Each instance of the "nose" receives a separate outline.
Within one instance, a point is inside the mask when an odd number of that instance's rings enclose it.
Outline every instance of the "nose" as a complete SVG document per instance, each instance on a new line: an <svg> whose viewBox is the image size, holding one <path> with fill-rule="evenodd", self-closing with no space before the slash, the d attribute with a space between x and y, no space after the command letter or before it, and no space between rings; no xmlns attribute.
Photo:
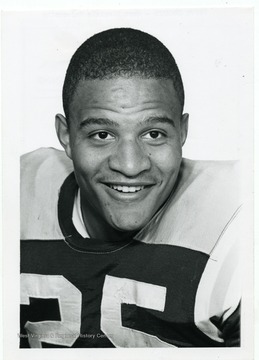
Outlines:
<svg viewBox="0 0 259 360"><path fill-rule="evenodd" d="M114 151L109 158L109 167L113 170L119 172L128 177L135 177L141 173L150 169L151 165L151 161L144 148L136 141L132 139L127 140L123 139L118 145Z"/></svg>

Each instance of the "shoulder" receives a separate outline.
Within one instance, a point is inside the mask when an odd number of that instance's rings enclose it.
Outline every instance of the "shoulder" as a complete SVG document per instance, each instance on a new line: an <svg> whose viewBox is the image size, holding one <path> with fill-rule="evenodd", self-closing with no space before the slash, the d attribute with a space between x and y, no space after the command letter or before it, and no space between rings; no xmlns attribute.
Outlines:
<svg viewBox="0 0 259 360"><path fill-rule="evenodd" d="M239 161L196 161L187 159L183 159L180 171L180 177L179 184L180 188L185 185L190 184L194 182L198 186L205 183L208 187L212 183L217 185L214 191L222 190L222 186L226 187L231 185L231 187L236 184L238 185L236 176L239 170Z"/></svg>
<svg viewBox="0 0 259 360"><path fill-rule="evenodd" d="M224 211L221 206L228 204L227 208L238 206L240 193L239 188L240 187L239 180L239 163L236 161L196 161L184 159L180 170L178 186L177 187L175 197L181 197L185 200L192 200L192 204L199 210L202 212L208 210L213 205L215 212L220 209Z"/></svg>
<svg viewBox="0 0 259 360"><path fill-rule="evenodd" d="M65 172L69 171L73 168L71 160L67 157L64 151L59 150L52 148L41 148L21 156L21 176L23 176L23 179L28 180L30 179L30 175L34 175L45 170L54 170L55 165L55 171L49 172L44 175L47 176L53 176L55 172Z"/></svg>
<svg viewBox="0 0 259 360"><path fill-rule="evenodd" d="M63 182L65 177L69 175L73 170L73 166L72 162L66 155L64 151L57 150L53 148L42 148L26 154L21 157L21 185L22 195L29 195L33 191L39 190L38 195L48 193L51 188L59 187Z"/></svg>
<svg viewBox="0 0 259 360"><path fill-rule="evenodd" d="M48 238L60 238L61 235L57 221L56 210L59 190L65 179L73 170L73 165L71 160L66 156L65 152L51 148L42 148L21 156L21 235L23 239Z"/></svg>
<svg viewBox="0 0 259 360"><path fill-rule="evenodd" d="M228 225L235 216L241 204L241 200L239 195L238 172L238 163L233 161L196 161L184 159L179 173L177 186L164 206L156 215L148 225L140 234L140 238L147 242L157 243L157 242L184 247L210 254L215 245Z"/></svg>

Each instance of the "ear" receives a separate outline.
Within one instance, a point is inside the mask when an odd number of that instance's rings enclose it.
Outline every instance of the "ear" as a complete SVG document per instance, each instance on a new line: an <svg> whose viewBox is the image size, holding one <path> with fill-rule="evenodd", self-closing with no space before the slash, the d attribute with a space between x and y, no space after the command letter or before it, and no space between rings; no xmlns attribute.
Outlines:
<svg viewBox="0 0 259 360"><path fill-rule="evenodd" d="M188 126L189 118L189 114L185 113L187 114L183 114L181 118L180 126L181 130L181 142L182 146L183 146L186 140L188 132Z"/></svg>
<svg viewBox="0 0 259 360"><path fill-rule="evenodd" d="M55 118L55 125L58 138L60 142L60 143L65 150L66 153L69 158L72 159L71 155L70 138L69 128L67 122L66 118L62 115L61 114L57 114Z"/></svg>

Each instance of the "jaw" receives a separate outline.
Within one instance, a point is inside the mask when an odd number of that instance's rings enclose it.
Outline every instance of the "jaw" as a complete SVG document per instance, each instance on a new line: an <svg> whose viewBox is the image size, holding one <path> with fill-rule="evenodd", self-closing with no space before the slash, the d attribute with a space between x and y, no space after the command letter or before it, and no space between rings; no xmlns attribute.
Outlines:
<svg viewBox="0 0 259 360"><path fill-rule="evenodd" d="M170 182L166 182L162 181L150 183L137 182L119 183L103 182L103 180L98 180L94 183L89 183L82 182L80 188L82 189L81 194L83 218L88 231L92 237L101 238L107 241L108 238L119 239L133 233L140 231L150 220L161 207L170 194L174 181L174 176L171 175Z"/></svg>
<svg viewBox="0 0 259 360"><path fill-rule="evenodd" d="M126 192L115 190L107 186L103 186L103 195L101 199L101 203L99 206L101 218L105 219L107 225L119 232L136 232L145 226L161 206L164 201L162 196L160 187L157 184L152 186L144 186L142 189L135 192Z"/></svg>
<svg viewBox="0 0 259 360"><path fill-rule="evenodd" d="M139 230L150 220L156 210L153 202L152 201L152 192L156 190L151 187L144 188L135 192L124 192L113 189L107 185L101 184L99 182L97 191L92 195L81 192L81 204L83 219L89 233L91 237L107 240L108 238L119 239Z"/></svg>

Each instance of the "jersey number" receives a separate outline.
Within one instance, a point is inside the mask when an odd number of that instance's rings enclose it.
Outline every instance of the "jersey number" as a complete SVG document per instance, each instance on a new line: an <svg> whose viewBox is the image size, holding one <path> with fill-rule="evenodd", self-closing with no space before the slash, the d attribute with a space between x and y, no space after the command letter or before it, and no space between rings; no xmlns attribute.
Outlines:
<svg viewBox="0 0 259 360"><path fill-rule="evenodd" d="M49 321L33 322L27 321L25 328L27 332L29 343L32 348L42 348L41 341L52 344L71 347L80 333L81 317L82 295L80 291L70 282L61 275L51 275L21 274L21 305L30 305L30 297L48 299L53 298L58 300L61 318L61 321ZM146 308L164 312L166 293L166 288L161 286L150 284L129 279L106 275L103 290L103 294L101 306L101 329L113 344L117 347L170 347L173 346L160 340L156 337L139 331L128 328L122 326L121 311L121 303L132 304Z"/></svg>

